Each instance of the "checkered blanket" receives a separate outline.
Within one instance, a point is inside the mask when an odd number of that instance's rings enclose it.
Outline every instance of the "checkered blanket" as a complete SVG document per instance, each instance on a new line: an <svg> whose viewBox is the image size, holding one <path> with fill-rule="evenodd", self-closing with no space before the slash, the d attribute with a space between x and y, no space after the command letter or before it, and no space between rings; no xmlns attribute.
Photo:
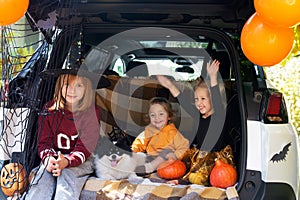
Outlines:
<svg viewBox="0 0 300 200"><path fill-rule="evenodd" d="M215 200L220 199L237 200L238 196L235 187L230 187L226 189L227 190L213 187L206 187L199 185L175 185L163 183L152 183L149 179L145 179L143 183L137 184L132 183L127 180L112 180L108 181L96 179L89 179L86 183L84 187L84 192L89 192L87 191L94 192L93 200L95 198L101 200L105 199L109 200L120 199L128 199L151 200L167 200L171 199L192 200ZM87 194L81 196L84 199L88 199Z"/></svg>
<svg viewBox="0 0 300 200"><path fill-rule="evenodd" d="M189 115L180 108L177 99L172 97L168 89L165 88L160 85L157 80L151 79L132 79L124 77L107 76L111 83L111 86L107 88L98 89L96 97L97 103L101 110L101 115L102 127L106 133L110 132L111 127L117 127L127 133L135 137L144 130L145 126L149 124L149 121L147 116L149 107L149 100L153 97L158 96L167 98L171 102L173 110L175 114L173 121L175 125L179 125L180 121L184 120L185 123L189 123L185 127L192 127L193 117ZM192 82L191 84L183 82L175 82L180 89L187 88L192 89Z"/></svg>

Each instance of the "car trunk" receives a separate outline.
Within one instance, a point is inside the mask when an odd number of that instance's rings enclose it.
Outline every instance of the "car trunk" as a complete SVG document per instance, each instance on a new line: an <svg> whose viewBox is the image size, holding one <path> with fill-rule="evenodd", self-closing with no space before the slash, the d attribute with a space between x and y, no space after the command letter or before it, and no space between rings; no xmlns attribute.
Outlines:
<svg viewBox="0 0 300 200"><path fill-rule="evenodd" d="M163 34L178 33L174 38L188 37L194 40L199 40L199 34L221 42L226 47L226 51L230 57L232 75L228 80L224 82L229 92L233 93L227 96L236 98L228 98L227 103L238 105L238 110L231 111L238 115L240 126L238 131L232 133L232 143L235 147L236 164L239 175L238 185L237 190L242 186L246 163L246 113L243 99L242 86L240 75L240 70L239 57L234 44L228 35L234 35L238 36L245 22L253 12L253 8L252 1L229 0L222 1L216 0L178 1L142 1L137 0L127 1L96 0L76 1L77 2L33 0L30 4L26 17L30 21L32 29L40 29L49 43L53 45L47 68L59 68L63 66L66 58L68 58L68 62L74 63L84 55L88 58L92 50L98 49L100 53L99 58L107 57L100 72L104 72L106 68L110 66L115 55L122 56L131 48L131 44L133 49L143 48L135 43L130 43L130 37L136 40L139 37L144 40L156 38L161 39ZM59 33L53 29L47 29L46 25L38 22L47 21L50 17L49 13L55 11L57 14L56 26L60 29ZM29 148L25 159L32 168L32 158L36 159ZM50 99L52 94L40 97L40 102L44 102ZM150 30L158 30L154 28L167 31L159 36ZM41 83L39 90L52 87L45 85L48 83ZM130 32L127 39L122 33L131 30L139 30ZM110 37L120 33L122 37L114 40ZM91 59L89 65L100 64L96 61ZM27 145L32 145L33 140L28 140ZM120 48L122 45L127 47L124 49ZM114 49L117 44L119 49ZM146 28L140 32L141 28ZM150 27L154 29L146 29Z"/></svg>

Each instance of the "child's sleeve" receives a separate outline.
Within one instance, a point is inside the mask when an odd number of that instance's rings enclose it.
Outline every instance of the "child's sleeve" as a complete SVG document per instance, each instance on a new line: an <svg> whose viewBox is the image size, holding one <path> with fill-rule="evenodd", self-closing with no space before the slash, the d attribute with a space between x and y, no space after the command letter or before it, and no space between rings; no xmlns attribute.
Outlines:
<svg viewBox="0 0 300 200"><path fill-rule="evenodd" d="M38 119L38 154L42 161L43 164L47 156L56 156L56 151L52 148L53 146L52 142L54 141L54 137L53 133L52 128L50 125L49 119L50 118L45 115L40 115Z"/></svg>
<svg viewBox="0 0 300 200"><path fill-rule="evenodd" d="M174 138L174 143L175 149L174 153L179 160L181 160L186 151L189 149L189 140L187 139L178 131Z"/></svg>
<svg viewBox="0 0 300 200"><path fill-rule="evenodd" d="M81 126L81 130L80 137L76 143L74 150L68 155L66 157L70 162L68 163L70 163L69 167L74 167L78 166L86 161L91 154L95 151L99 139L100 133L100 120L99 122L100 113L99 109L96 107L91 106L90 110L89 110L82 115L78 120L78 122ZM95 116L92 116L92 109L95 109Z"/></svg>
<svg viewBox="0 0 300 200"><path fill-rule="evenodd" d="M145 131L144 131L138 135L138 136L133 142L131 146L132 151L135 152L146 152L146 149L148 144L150 140L149 138L145 138Z"/></svg>

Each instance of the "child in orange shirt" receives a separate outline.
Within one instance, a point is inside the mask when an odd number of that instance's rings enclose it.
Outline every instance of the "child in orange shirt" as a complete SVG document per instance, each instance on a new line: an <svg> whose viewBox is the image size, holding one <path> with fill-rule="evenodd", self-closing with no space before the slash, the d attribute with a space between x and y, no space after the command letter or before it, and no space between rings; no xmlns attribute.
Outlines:
<svg viewBox="0 0 300 200"><path fill-rule="evenodd" d="M159 97L155 97L150 100L150 104L149 113L150 123L140 135L136 138L131 147L133 152L144 152L151 156L154 159L150 162L145 164L145 166L138 166L136 169L136 173L141 174L154 172L160 164L164 161L168 159L181 159L183 155L189 148L189 142L177 129L174 124L169 121L173 116L172 107L168 100L164 98Z"/></svg>

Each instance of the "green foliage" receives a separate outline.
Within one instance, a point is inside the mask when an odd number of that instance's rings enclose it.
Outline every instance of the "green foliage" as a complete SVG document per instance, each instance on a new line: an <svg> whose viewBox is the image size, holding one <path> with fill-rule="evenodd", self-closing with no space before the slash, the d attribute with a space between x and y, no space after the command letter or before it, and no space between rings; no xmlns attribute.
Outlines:
<svg viewBox="0 0 300 200"><path fill-rule="evenodd" d="M12 31L8 31L3 34L4 32L2 29L0 36L0 41L3 46L1 46L0 51L1 56L0 57L0 65L1 63L0 72L0 87L2 87L3 82L2 80L10 79L17 75L18 73L23 67L30 58L34 51L34 50L33 46L28 46L25 44L16 41L16 40L19 36ZM7 27L3 27L3 29L7 29ZM4 55L2 51L6 52L5 53Z"/></svg>
<svg viewBox="0 0 300 200"><path fill-rule="evenodd" d="M297 131L298 135L300 135L300 24L294 28L295 36L295 41L294 46L290 53L288 57L279 64L275 66L265 68L266 73L268 78L274 86L278 89L284 94L286 103L289 107L290 111L290 115L291 121L294 125Z"/></svg>

